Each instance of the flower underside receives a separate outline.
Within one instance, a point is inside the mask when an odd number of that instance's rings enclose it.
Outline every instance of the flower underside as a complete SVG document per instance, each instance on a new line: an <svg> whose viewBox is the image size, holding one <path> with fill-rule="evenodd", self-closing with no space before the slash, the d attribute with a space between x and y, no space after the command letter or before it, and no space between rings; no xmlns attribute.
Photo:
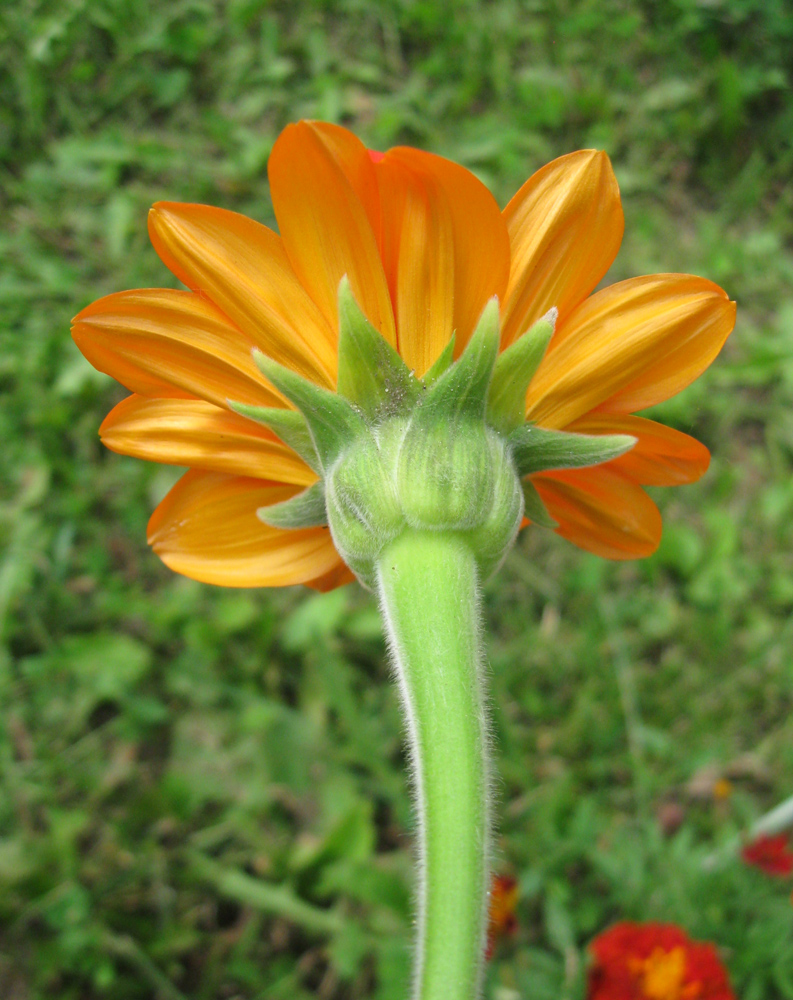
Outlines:
<svg viewBox="0 0 793 1000"><path fill-rule="evenodd" d="M199 580L229 586L277 586L301 582L325 590L350 580L330 509L367 449L381 462L412 454L419 435L448 440L501 456L520 481L527 522L545 524L576 545L608 558L629 559L650 555L660 541L661 515L642 487L693 483L708 467L709 451L686 434L634 414L685 389L712 362L733 326L735 306L717 285L692 275L664 274L629 279L595 292L618 250L624 224L616 181L606 154L587 149L558 158L530 177L502 212L488 190L468 170L432 154L401 147L374 156L348 130L324 122L302 122L285 128L272 150L267 172L279 233L235 213L206 206L159 202L149 214L150 237L163 262L188 290L148 289L112 294L85 308L74 320L73 337L89 361L132 391L102 422L102 441L117 452L190 469L152 514L148 540L168 567ZM462 413L431 426L430 392L446 397L469 369L488 388L478 436L466 432L473 418ZM608 460L556 464L547 457L568 445L543 433L562 431L596 437L632 437L636 446ZM497 359L461 362L489 300L499 303ZM252 360L254 349L305 383L294 399ZM399 517L410 523L401 475L389 467L386 479L398 492ZM322 397L327 426L307 414ZM482 385L465 406L482 408ZM350 293L339 303L339 284L346 275ZM332 531L318 523L323 505ZM304 493L289 509L275 507ZM496 338L491 324L486 359ZM362 314L377 338L353 314ZM265 523L256 513L271 507Z"/></svg>
<svg viewBox="0 0 793 1000"><path fill-rule="evenodd" d="M535 523L555 526L529 476L543 471L594 466L622 455L637 443L630 435L591 435L542 428L524 420L524 399L553 333L556 310L543 317L499 356L500 330L498 301L490 300L461 356L453 362L453 338L424 377L418 378L363 314L344 276L338 291L339 334L337 393L324 389L257 351L254 359L266 377L296 408L295 412L230 403L234 411L264 424L291 446L321 478L290 499L258 509L260 520L274 528L295 530L329 525L336 548L363 585L374 589L377 558L405 529L458 532L473 550L482 576L488 576L502 561L518 532L525 510Z"/></svg>

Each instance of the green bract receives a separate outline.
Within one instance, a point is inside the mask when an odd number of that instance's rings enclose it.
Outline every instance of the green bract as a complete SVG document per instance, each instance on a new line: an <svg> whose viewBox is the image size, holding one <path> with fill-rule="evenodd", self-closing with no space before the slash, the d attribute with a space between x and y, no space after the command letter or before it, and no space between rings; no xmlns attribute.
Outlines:
<svg viewBox="0 0 793 1000"><path fill-rule="evenodd" d="M505 557L525 516L540 526L555 527L529 477L546 470L594 466L630 450L636 439L623 435L584 435L546 429L524 422L526 391L553 334L556 312L552 310L499 356L499 312L496 298L487 303L476 329L459 358L453 362L453 339L424 378L417 378L363 314L344 277L339 288L339 357L337 393L320 387L257 351L254 359L268 379L297 409L256 408L232 402L237 413L265 424L317 472L319 481L288 501L260 509L261 520L274 527L292 529L328 524L339 552L364 586L375 589L377 561L384 549L407 530L455 533L469 546L483 578L489 575Z"/></svg>

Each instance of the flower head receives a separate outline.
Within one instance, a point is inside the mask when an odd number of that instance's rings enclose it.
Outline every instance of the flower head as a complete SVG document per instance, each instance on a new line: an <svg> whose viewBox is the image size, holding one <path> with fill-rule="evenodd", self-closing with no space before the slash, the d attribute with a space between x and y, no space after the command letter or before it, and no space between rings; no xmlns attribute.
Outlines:
<svg viewBox="0 0 793 1000"><path fill-rule="evenodd" d="M594 939L590 947L594 959L589 976L587 1000L735 1000L726 972L712 944L694 942L678 926L652 923L642 924L624 922L615 925Z"/></svg>
<svg viewBox="0 0 793 1000"><path fill-rule="evenodd" d="M787 834L783 833L775 835L761 835L745 845L741 852L742 860L747 864L757 868L771 876L784 878L793 874L793 853Z"/></svg>
<svg viewBox="0 0 793 1000"><path fill-rule="evenodd" d="M501 213L489 191L466 169L432 154L401 146L375 156L341 126L302 121L285 129L273 147L268 170L279 234L236 213L201 205L160 203L150 211L149 229L154 248L187 291L153 289L116 293L87 306L74 320L73 337L89 361L133 391L106 418L99 431L107 447L125 454L190 468L153 513L148 530L150 544L171 569L203 581L230 586L272 586L300 583L327 590L352 578L329 531L311 514L321 507L321 488L307 494L322 473L305 443L306 433L272 367L261 369L252 356L253 349L320 389L341 393L339 287L346 275L351 300L419 386L426 387L470 342L487 302L498 299L501 354L545 316L549 331L532 362L522 415L536 428L637 442L575 467L547 466L526 474L527 515L587 550L615 559L646 557L659 544L660 513L641 487L693 482L708 468L708 450L687 435L634 414L681 391L712 362L733 327L735 307L720 287L691 275L665 274L629 279L591 294L613 262L622 237L623 219L616 181L606 154L590 150L567 154L536 172ZM303 493L301 521L292 511L290 523L256 514Z"/></svg>

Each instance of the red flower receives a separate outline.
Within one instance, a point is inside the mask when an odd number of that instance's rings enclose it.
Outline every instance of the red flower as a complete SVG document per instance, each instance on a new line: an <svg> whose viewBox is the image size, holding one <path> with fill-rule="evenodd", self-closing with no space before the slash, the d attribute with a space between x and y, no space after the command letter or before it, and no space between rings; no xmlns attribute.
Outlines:
<svg viewBox="0 0 793 1000"><path fill-rule="evenodd" d="M678 926L652 923L642 924L624 922L615 925L594 939L590 947L594 960L589 976L587 1000L736 1000L714 945L692 941Z"/></svg>
<svg viewBox="0 0 793 1000"><path fill-rule="evenodd" d="M518 897L517 882L512 876L494 875L491 886L489 916L485 956L488 960L492 957L498 940L505 936L514 934L517 928L517 920L515 912Z"/></svg>
<svg viewBox="0 0 793 1000"><path fill-rule="evenodd" d="M743 847L741 854L742 860L747 864L760 869L768 875L780 877L785 877L793 874L793 855L787 835L783 833L776 835L761 835Z"/></svg>

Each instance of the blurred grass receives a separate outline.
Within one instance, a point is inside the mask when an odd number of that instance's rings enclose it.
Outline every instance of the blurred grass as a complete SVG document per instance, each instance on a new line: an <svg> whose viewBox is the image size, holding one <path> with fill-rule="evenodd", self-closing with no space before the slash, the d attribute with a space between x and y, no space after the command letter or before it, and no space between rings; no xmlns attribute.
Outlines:
<svg viewBox="0 0 793 1000"><path fill-rule="evenodd" d="M409 966L411 823L397 704L389 683L376 609L356 587L319 597L302 592L223 592L170 575L145 548L145 520L178 473L103 452L95 429L124 391L86 365L68 340L68 319L87 302L116 289L172 283L146 240L146 209L157 198L215 203L273 223L265 176L268 152L282 125L303 115L342 121L377 148L404 141L451 156L477 171L503 203L534 168L568 150L596 144L612 155L624 195L627 236L611 277L666 270L697 271L722 284L739 303L739 328L706 377L658 411L664 420L701 437L715 453L711 471L697 486L657 494L666 521L661 551L642 564L606 564L538 531L527 533L486 595L502 822L498 858L521 882L520 931L491 964L486 995L494 1000L579 998L590 936L618 918L673 920L721 947L741 1000L793 998L793 913L788 886L744 868L730 856L715 870L704 862L793 789L793 528L793 99L793 12L787 0L499 0L447 4L416 0L268 3L261 0L29 0L0 8L0 381L0 538L0 995L14 999L299 998L402 1000ZM713 794L719 777L731 781L727 798Z"/></svg>

